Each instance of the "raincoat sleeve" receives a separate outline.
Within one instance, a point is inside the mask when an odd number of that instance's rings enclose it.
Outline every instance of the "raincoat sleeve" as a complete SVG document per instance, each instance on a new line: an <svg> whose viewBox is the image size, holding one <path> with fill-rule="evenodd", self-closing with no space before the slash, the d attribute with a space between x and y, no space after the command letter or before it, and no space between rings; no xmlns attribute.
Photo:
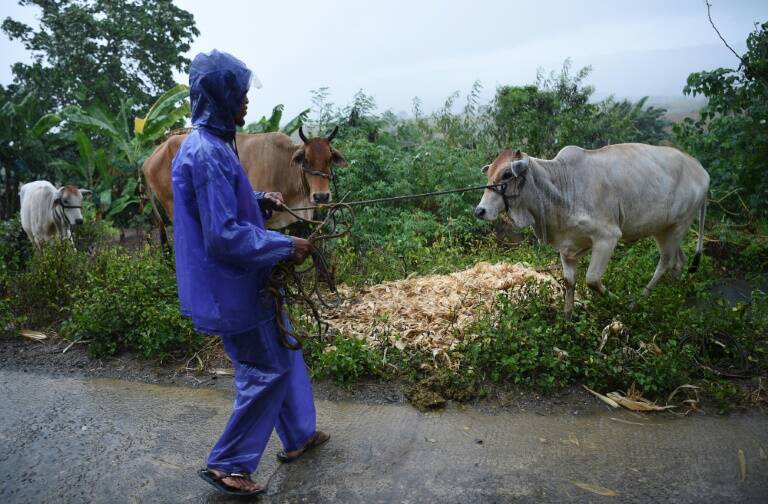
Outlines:
<svg viewBox="0 0 768 504"><path fill-rule="evenodd" d="M264 209L261 202L264 198L265 192L257 191L253 191L254 198L259 206L262 215L265 220L271 219L272 215L272 211L268 209Z"/></svg>
<svg viewBox="0 0 768 504"><path fill-rule="evenodd" d="M211 156L194 172L194 184L201 222L204 245L207 253L221 261L249 268L272 268L279 262L290 257L293 253L293 239L278 232L268 230L248 222L239 221L237 217L237 197L233 184L235 167L229 165L226 160Z"/></svg>

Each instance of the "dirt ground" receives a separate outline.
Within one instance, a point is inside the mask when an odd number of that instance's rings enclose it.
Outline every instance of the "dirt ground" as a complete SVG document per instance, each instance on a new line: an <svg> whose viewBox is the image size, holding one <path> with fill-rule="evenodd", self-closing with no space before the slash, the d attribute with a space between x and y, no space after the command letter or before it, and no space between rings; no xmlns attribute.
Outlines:
<svg viewBox="0 0 768 504"><path fill-rule="evenodd" d="M43 373L50 376L81 376L91 378L107 378L162 385L169 385L230 391L232 387L232 377L217 375L212 372L198 373L184 370L185 361L173 361L162 364L126 354L106 359L95 359L89 356L84 345L73 345L63 354L70 342L55 339L42 342L35 342L19 337L0 338L0 367L8 370ZM597 401L580 387L576 387L546 396L540 394L511 387L503 388L490 388L487 397L474 399L464 404L485 412L526 411L541 414L555 414L565 412L588 415L599 407ZM332 401L353 401L374 404L408 404L405 391L409 388L406 383L365 380L350 387L341 387L329 380L315 380L313 384L315 396L320 399ZM227 367L224 361L221 368Z"/></svg>

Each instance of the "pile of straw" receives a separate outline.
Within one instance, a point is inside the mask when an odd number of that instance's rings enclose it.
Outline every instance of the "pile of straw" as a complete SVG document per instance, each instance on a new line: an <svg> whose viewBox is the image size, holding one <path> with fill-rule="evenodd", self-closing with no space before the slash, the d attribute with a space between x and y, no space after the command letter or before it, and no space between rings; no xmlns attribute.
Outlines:
<svg viewBox="0 0 768 504"><path fill-rule="evenodd" d="M530 281L544 282L555 291L559 290L559 284L549 275L540 273L522 264L481 262L466 270L444 275L433 275L377 284L357 292L342 291L346 298L339 306L323 316L332 328L368 341L371 347L388 343L402 350L406 348L429 352L434 356L449 351L457 341L470 340L474 337L470 329L473 322L492 309L498 294L505 293L512 299L519 301L522 296L520 287Z"/></svg>

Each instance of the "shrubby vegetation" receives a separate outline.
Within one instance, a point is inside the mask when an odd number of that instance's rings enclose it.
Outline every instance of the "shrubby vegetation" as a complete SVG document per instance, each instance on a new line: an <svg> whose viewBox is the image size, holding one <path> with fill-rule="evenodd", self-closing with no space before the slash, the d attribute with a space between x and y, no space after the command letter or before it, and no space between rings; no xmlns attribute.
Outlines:
<svg viewBox="0 0 768 504"><path fill-rule="evenodd" d="M172 354L182 355L202 345L204 337L194 332L189 321L179 313L175 276L172 265L163 251L148 246L137 252L131 253L114 244L106 245L103 226L96 226L75 239L95 252L90 254L80 249L76 251L70 242L57 242L28 257L12 252L10 264L25 262L24 266L14 273L0 273L0 285L3 295L0 299L0 323L4 332L11 332L22 328L55 329L65 338L87 341L92 355L107 356L126 350L139 353L146 357L162 359Z"/></svg>
<svg viewBox="0 0 768 504"><path fill-rule="evenodd" d="M693 73L688 78L684 92L693 96L702 95L708 99L708 104L702 109L699 120L689 118L674 127L676 141L685 149L700 160L711 174L713 199L717 201L722 211L764 218L768 215L768 178L766 174L766 161L768 154L768 23L762 23L747 37L747 53L741 57L741 65L736 69L721 68L711 71Z"/></svg>
<svg viewBox="0 0 768 504"><path fill-rule="evenodd" d="M166 257L158 250L146 249L133 256L121 248L113 247L96 256L93 260L87 261L88 271L73 289L69 318L61 327L62 336L72 339L90 339L90 351L96 355L111 355L121 350L133 350L147 357L166 357L170 352L194 348L202 343L203 337L194 331L189 320L180 316L174 272Z"/></svg>
<svg viewBox="0 0 768 504"><path fill-rule="evenodd" d="M367 376L412 381L427 379L451 397L468 399L494 384L515 384L547 392L581 382L605 390L637 388L650 397L661 398L684 383L701 384L716 399L730 399L740 390L724 378L731 376L764 376L768 367L767 306L764 294L756 290L749 301L730 305L711 292L731 276L764 288L768 257L765 181L761 163L766 157L766 24L751 34L741 68L691 74L686 90L710 99L699 120L687 120L670 128L661 109L647 106L645 101L594 100L594 89L584 84L590 68L573 71L568 61L559 72L541 75L529 86L501 86L490 103L482 103L479 82L464 96L451 94L441 109L427 115L416 98L409 119L378 111L374 98L360 90L346 106L331 104L327 88L313 92L312 109L282 124L282 106L244 128L246 132L295 131L304 121L313 134L324 134L337 124L341 128L335 144L350 162L349 168L336 168L335 199L358 200L477 185L486 182L479 170L504 148L515 147L537 157L550 157L567 144L592 148L629 141L676 145L699 157L712 174L714 203L710 211L706 260L697 276L662 283L649 297L630 307L655 267L657 253L651 240L618 248L604 281L620 300L594 296L579 283L580 304L572 321L562 318L562 302L552 302L534 285L528 286L527 301L517 305L500 295L496 308L482 317L473 330L479 337L454 349L458 370L437 370L428 356L388 347L386 351L369 349L363 342L343 334L305 341L305 354L314 375L349 384ZM178 312L174 272L166 252L149 246L131 253L115 245L116 226L147 226L148 211L142 208L137 169L156 143L188 115L186 87L175 86L151 100L126 88L104 104L88 104L76 97L55 97L57 104L76 104L65 108L38 101L25 83L34 81L34 67L19 70L19 83L1 91L3 124L0 151L3 221L0 227L0 333L12 333L23 327L55 330L66 338L87 341L93 355L105 356L128 350L150 358L165 358L197 352L205 341ZM517 234L502 225L476 221L470 211L480 198L479 191L357 208L354 232L330 245L339 282L356 287L417 274L448 273L482 261L522 261L537 267L558 264L553 249L536 244L529 233ZM75 182L95 189L94 199L84 208L87 224L75 230L74 244L57 244L35 254L19 226L14 193L19 182L35 177ZM619 329L600 350L603 329L615 321ZM6 22L6 29L23 33L25 28ZM71 8L62 11L63 21L71 22ZM182 43L196 31L189 30L175 43ZM690 254L692 236L684 245ZM169 62L186 63L171 55Z"/></svg>

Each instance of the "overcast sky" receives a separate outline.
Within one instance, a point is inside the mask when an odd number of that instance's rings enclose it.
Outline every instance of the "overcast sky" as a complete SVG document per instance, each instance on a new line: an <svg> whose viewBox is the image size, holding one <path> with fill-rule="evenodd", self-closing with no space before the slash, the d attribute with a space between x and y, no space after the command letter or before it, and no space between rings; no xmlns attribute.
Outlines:
<svg viewBox="0 0 768 504"><path fill-rule="evenodd" d="M708 23L704 0L602 1L542 0L534 2L505 0L438 1L434 0L390 0L385 2L296 0L289 2L242 0L177 0L177 4L194 14L200 33L189 55L215 48L232 53L247 63L264 84L261 90L251 90L249 121L269 111L274 104L283 103L291 116L310 104L310 90L328 85L334 102L345 105L359 88L374 96L381 110L410 111L413 97L418 96L427 112L439 106L456 89L465 94L476 79L482 81L486 101L498 85L534 83L537 69L557 70L569 56L575 68L591 64L593 72L587 81L596 87L598 95L680 97L688 73L722 66L735 67L739 62L722 44ZM755 22L768 20L768 0L712 0L714 20L727 40L741 53ZM0 34L0 83L7 84L12 78L9 67L15 61L28 60L23 47ZM18 6L10 0L3 0L0 15L33 22L36 8ZM179 75L179 81L186 82L186 76Z"/></svg>

